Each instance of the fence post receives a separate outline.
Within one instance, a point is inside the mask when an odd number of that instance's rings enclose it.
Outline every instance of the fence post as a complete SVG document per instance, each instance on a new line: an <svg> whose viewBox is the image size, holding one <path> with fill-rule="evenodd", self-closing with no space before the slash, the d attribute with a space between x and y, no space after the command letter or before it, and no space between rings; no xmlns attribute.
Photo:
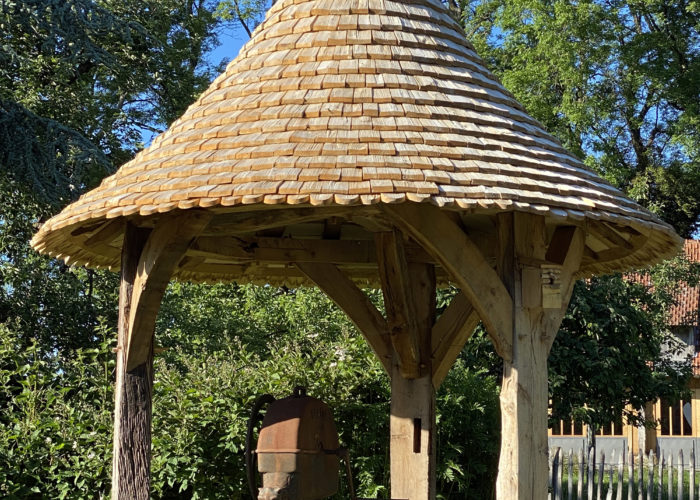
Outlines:
<svg viewBox="0 0 700 500"><path fill-rule="evenodd" d="M555 495L556 500L562 500L562 489L563 455L562 448L558 448L557 451L556 462L557 460L557 472L555 482L556 480L556 497Z"/></svg>
<svg viewBox="0 0 700 500"><path fill-rule="evenodd" d="M648 477L647 494L646 496L647 500L652 500L653 496L654 482L654 454L653 450L650 450L648 456Z"/></svg>
<svg viewBox="0 0 700 500"><path fill-rule="evenodd" d="M632 451L631 446L628 455L628 482L627 480L628 486L628 500L633 500L634 490L634 455Z"/></svg>
<svg viewBox="0 0 700 500"><path fill-rule="evenodd" d="M614 480L614 471L615 455L615 451L613 448L611 455L610 461L609 476L609 483L606 496L606 500L613 500Z"/></svg>
<svg viewBox="0 0 700 500"><path fill-rule="evenodd" d="M689 485L689 500L695 500L695 459L694 444L692 450L691 448L690 459Z"/></svg>
<svg viewBox="0 0 700 500"><path fill-rule="evenodd" d="M665 466L665 455L659 449L659 454L658 459L659 463L658 478L659 487L658 485L658 496L657 500L662 500L663 490L664 464Z"/></svg>
<svg viewBox="0 0 700 500"><path fill-rule="evenodd" d="M583 490L584 492L585 467L584 447L582 445L579 455L579 469L577 489L577 500L583 500L584 495Z"/></svg>
<svg viewBox="0 0 700 500"><path fill-rule="evenodd" d="M683 500L684 496L684 480L683 482L684 463L683 450L681 449L678 455L678 499Z"/></svg>
<svg viewBox="0 0 700 500"><path fill-rule="evenodd" d="M574 450L570 449L568 454L567 483L568 496L567 497L568 500L572 500L573 498L573 451Z"/></svg>
<svg viewBox="0 0 700 500"><path fill-rule="evenodd" d="M674 462L673 457L673 453L669 451L668 456L669 457L668 464L668 477L667 494L668 492L667 499L672 500L673 496L673 468Z"/></svg>
<svg viewBox="0 0 700 500"><path fill-rule="evenodd" d="M553 477L554 479L554 464L556 457L552 455L551 450L549 448L548 459L548 465L549 463L548 472L549 472L548 477L548 500L554 500L554 485L553 487L554 482Z"/></svg>
<svg viewBox="0 0 700 500"><path fill-rule="evenodd" d="M597 496L597 500L602 500L602 492L604 480L604 475L605 453L601 450L600 458L600 462L598 470L598 481Z"/></svg>
<svg viewBox="0 0 700 500"><path fill-rule="evenodd" d="M594 500L595 476L595 448L590 448L588 455L589 464L588 462L588 500Z"/></svg>
<svg viewBox="0 0 700 500"><path fill-rule="evenodd" d="M616 500L623 500L623 489L624 477L625 455L625 449L623 445L618 464L618 482L617 489Z"/></svg>
<svg viewBox="0 0 700 500"><path fill-rule="evenodd" d="M641 448L638 449L639 467L637 488L638 492L638 500L644 500L643 484L644 484L643 478L644 474L643 457L643 453Z"/></svg>

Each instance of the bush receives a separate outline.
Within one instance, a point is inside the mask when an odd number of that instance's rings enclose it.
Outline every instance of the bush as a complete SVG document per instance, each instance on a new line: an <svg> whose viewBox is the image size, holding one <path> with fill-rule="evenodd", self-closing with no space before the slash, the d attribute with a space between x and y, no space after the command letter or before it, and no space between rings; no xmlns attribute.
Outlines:
<svg viewBox="0 0 700 500"><path fill-rule="evenodd" d="M152 491L153 498L247 499L243 452L247 421L254 399L265 392L278 398L288 396L296 385L306 386L309 394L324 400L333 410L342 445L349 447L356 489L360 496L389 498L389 381L367 344L338 309L315 289L288 290L265 287L217 285L204 291L197 285L173 284L169 289L159 321L157 340L170 348L155 361L153 432ZM96 349L79 349L67 360L57 354L43 360L35 347L24 351L17 348L20 336L10 328L0 326L0 496L22 498L91 498L108 496L110 486L114 356L111 350L116 334L101 324L95 334L103 340ZM487 499L492 491L498 444L498 390L494 378L458 362L438 394L438 487L440 498ZM342 478L338 499L348 499L346 484Z"/></svg>

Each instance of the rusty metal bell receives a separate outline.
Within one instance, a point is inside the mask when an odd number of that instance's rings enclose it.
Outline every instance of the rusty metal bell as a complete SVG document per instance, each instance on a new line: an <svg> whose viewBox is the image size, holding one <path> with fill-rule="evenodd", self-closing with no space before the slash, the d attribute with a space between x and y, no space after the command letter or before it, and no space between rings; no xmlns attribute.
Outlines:
<svg viewBox="0 0 700 500"><path fill-rule="evenodd" d="M307 396L304 389L296 388L292 396L271 403L263 420L256 451L258 463L258 470L262 475L262 485L258 494L258 500L315 500L329 497L338 491L339 477L339 455L340 451L338 435L330 408L319 399Z"/></svg>

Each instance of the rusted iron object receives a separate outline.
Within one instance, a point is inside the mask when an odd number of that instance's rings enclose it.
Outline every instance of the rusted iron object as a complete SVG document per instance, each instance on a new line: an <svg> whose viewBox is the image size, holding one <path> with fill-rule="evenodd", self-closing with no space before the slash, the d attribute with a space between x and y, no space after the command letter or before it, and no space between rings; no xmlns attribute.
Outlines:
<svg viewBox="0 0 700 500"><path fill-rule="evenodd" d="M339 459L338 454L340 450L338 436L331 412L327 405L320 400L306 395L303 389L297 388L293 396L275 401L269 407L260 430L256 453L258 458L258 470L262 475L262 486L259 491L258 500L314 500L326 498L336 493L338 489Z"/></svg>

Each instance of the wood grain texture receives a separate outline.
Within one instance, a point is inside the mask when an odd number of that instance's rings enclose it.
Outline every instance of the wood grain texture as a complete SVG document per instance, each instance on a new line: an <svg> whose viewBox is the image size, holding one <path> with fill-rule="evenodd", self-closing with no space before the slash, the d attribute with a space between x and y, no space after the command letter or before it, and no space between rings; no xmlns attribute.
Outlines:
<svg viewBox="0 0 700 500"><path fill-rule="evenodd" d="M164 221L152 231L140 257L134 281L129 316L129 332L126 345L126 370L130 371L145 362L151 354L155 323L162 297L174 270L193 240L198 236L210 220L210 214L193 211L175 221Z"/></svg>
<svg viewBox="0 0 700 500"><path fill-rule="evenodd" d="M545 259L546 245L543 217L519 217L515 218L501 234L502 239L500 247L504 253L499 260L503 261L503 281L513 296L512 358L504 361L504 373L500 397L502 438L496 489L496 495L498 499L529 500L537 498L546 498L548 469L547 414L548 393L547 388L547 364L548 344L542 337L544 326L544 314L541 307L526 308L523 304L523 291L530 287L523 287L523 272L517 261L519 257Z"/></svg>
<svg viewBox="0 0 700 500"><path fill-rule="evenodd" d="M418 378L420 371L421 355L420 334L414 297L414 292L408 270L402 235L397 229L389 232L377 233L375 239L378 266L391 342L396 353L400 371L405 378Z"/></svg>
<svg viewBox="0 0 700 500"><path fill-rule="evenodd" d="M479 250L459 226L443 212L434 207L421 206L413 204L405 204L384 207L385 212L405 231L420 244L446 269L468 298L483 322L499 354L505 359L509 359L511 355L509 346L512 327L512 300L497 274L485 260Z"/></svg>
<svg viewBox="0 0 700 500"><path fill-rule="evenodd" d="M567 306L584 247L583 231L579 228L554 231L552 240L548 242L544 217L524 214L503 214L498 216L499 228L499 252L497 268L505 286L513 296L512 360L504 360L504 374L500 397L502 438L497 483L497 498L520 499L545 498L547 493L547 459L548 381L547 358ZM558 267L561 290L558 307L550 308L543 300L543 290L547 285L542 278L542 271L551 267ZM547 255L561 256L565 255L562 264L539 264L533 268L533 263L546 262ZM547 251L553 244L558 246L556 251Z"/></svg>
<svg viewBox="0 0 700 500"><path fill-rule="evenodd" d="M402 376L396 363L392 372L391 383L390 451L391 498L417 500L434 500L436 494L435 453L435 393L430 374L421 378L407 379Z"/></svg>
<svg viewBox="0 0 700 500"><path fill-rule="evenodd" d="M122 255L116 371L112 483L112 499L148 499L150 490L151 425L152 365L152 356L148 356L141 364L131 371L126 370L126 356L129 332L129 320L132 294L140 256L148 238L149 230L139 229L129 223L124 231L124 245Z"/></svg>

